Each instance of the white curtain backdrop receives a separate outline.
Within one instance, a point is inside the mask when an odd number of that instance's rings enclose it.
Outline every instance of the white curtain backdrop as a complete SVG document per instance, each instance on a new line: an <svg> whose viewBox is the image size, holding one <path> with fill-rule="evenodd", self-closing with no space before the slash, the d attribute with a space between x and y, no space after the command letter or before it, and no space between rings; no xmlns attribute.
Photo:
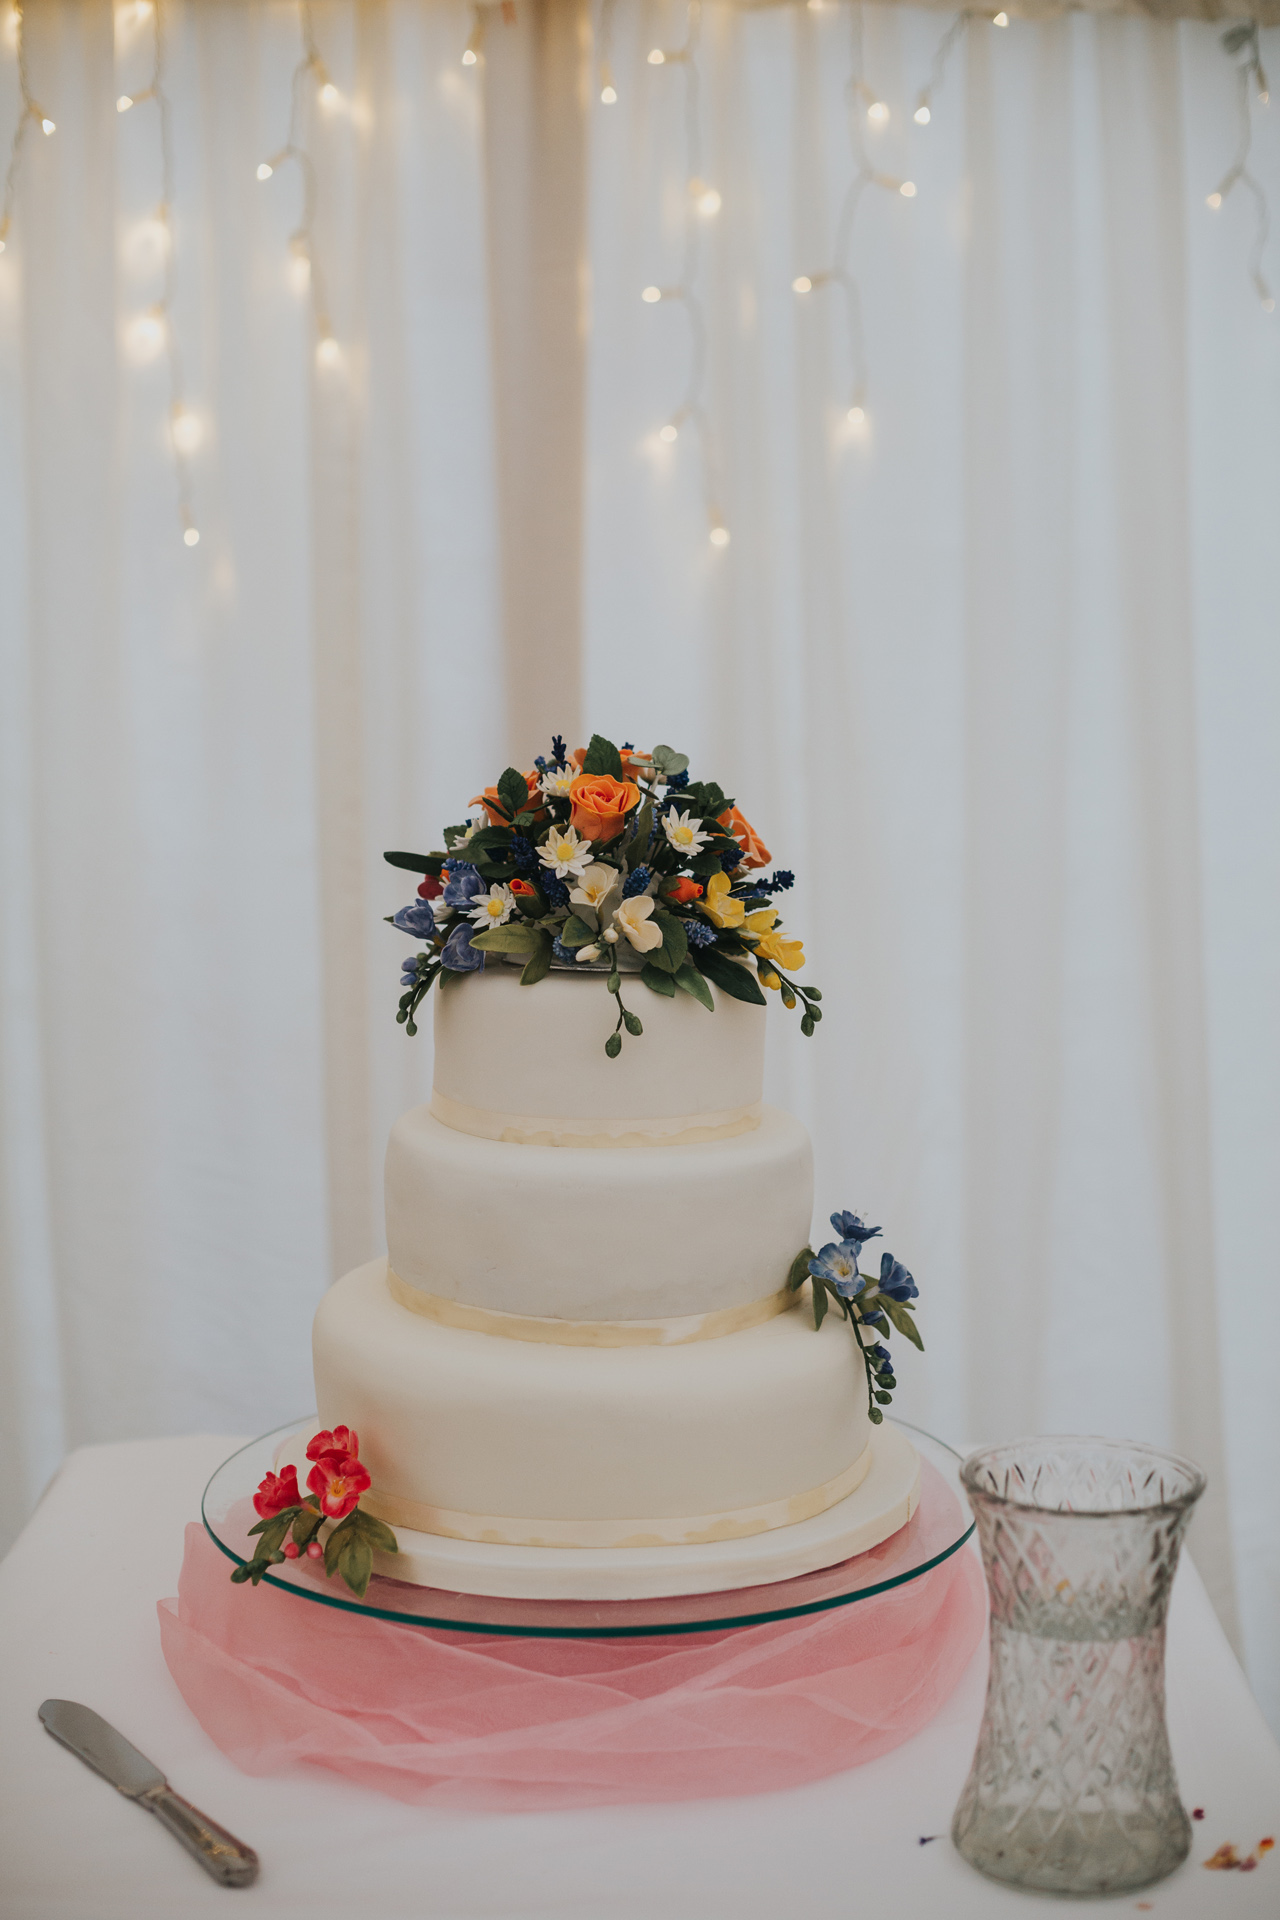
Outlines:
<svg viewBox="0 0 1280 1920"><path fill-rule="evenodd" d="M12 1532L69 1446L127 1435L265 1429L309 1404L309 1317L333 1277L381 1248L380 1162L388 1123L429 1087L430 1028L412 1043L393 1022L402 939L381 922L408 895L380 850L428 845L510 757L527 764L549 727L675 744L733 791L798 881L792 908L827 1015L812 1043L772 1009L770 1089L813 1129L821 1206L869 1209L920 1280L927 1355L903 1369L900 1411L941 1433L974 1440L1033 1429L1110 1431L1180 1445L1211 1471L1197 1554L1274 1723L1280 1727L1280 1295L1272 1218L1280 1177L1280 672L1274 530L1280 505L1280 334L1247 275L1253 206L1242 190L1204 206L1236 150L1236 80L1213 27L1121 18L970 24L919 127L910 116L948 17L904 8L863 9L860 72L890 118L862 126L875 169L918 190L867 189L853 234L866 340L862 425L838 287L818 284L854 165L844 124L858 18L845 6L703 9L691 115L686 64L645 59L684 40L684 6L533 0L487 10L483 58L461 65L473 16L453 0L333 0L310 13L336 102L304 80L301 137L317 168L314 239L338 360L317 366L311 304L288 243L302 209L298 167L254 174L284 144L300 14L282 0L165 9L173 136L174 334L203 441L190 458L199 546L181 544L169 434L170 376L135 324L160 295L158 122L151 102L115 111L150 75L152 15L99 0L30 0L28 86L57 131L25 138L0 283L0 967L3 1499ZM706 323L704 445L692 419L662 441L691 377L687 303L639 296L682 281L689 173L721 194L691 264ZM1259 110L1252 169L1280 200L1280 136ZM19 112L12 31L0 44L0 141ZM597 101L602 30L619 99Z"/></svg>

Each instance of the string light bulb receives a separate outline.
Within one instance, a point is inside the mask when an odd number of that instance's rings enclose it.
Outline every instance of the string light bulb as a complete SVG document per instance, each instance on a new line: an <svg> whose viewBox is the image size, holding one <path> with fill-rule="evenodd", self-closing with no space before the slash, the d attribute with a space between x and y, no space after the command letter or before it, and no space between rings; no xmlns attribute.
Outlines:
<svg viewBox="0 0 1280 1920"><path fill-rule="evenodd" d="M719 212L722 204L722 196L716 188L695 177L688 182L688 191L693 200L700 215L704 217L712 217Z"/></svg>
<svg viewBox="0 0 1280 1920"><path fill-rule="evenodd" d="M335 84L330 80L326 80L319 89L319 98L322 104L330 107L339 100L339 92Z"/></svg>
<svg viewBox="0 0 1280 1920"><path fill-rule="evenodd" d="M194 453L203 442L203 424L196 414L179 404L173 408L171 427L174 443L178 451L184 454Z"/></svg>
<svg viewBox="0 0 1280 1920"><path fill-rule="evenodd" d="M341 349L332 333L326 330L321 334L316 347L316 358L319 365L328 368L334 368L340 363Z"/></svg>
<svg viewBox="0 0 1280 1920"><path fill-rule="evenodd" d="M186 527L183 536L184 544L189 548L193 548L200 543L200 535L198 529L193 525Z"/></svg>
<svg viewBox="0 0 1280 1920"><path fill-rule="evenodd" d="M50 118L45 116L41 118L42 130L46 136L51 136L56 130L56 123Z"/></svg>
<svg viewBox="0 0 1280 1920"><path fill-rule="evenodd" d="M116 106L117 114L123 114L129 111L135 103L133 97L127 94L123 94L117 98Z"/></svg>
<svg viewBox="0 0 1280 1920"><path fill-rule="evenodd" d="M998 28L1006 28L1009 24L1009 17L1006 12L1000 11L993 16L992 25Z"/></svg>
<svg viewBox="0 0 1280 1920"><path fill-rule="evenodd" d="M485 30L484 17L477 5L475 10L472 31L462 55L462 64L469 67L477 64L483 47Z"/></svg>
<svg viewBox="0 0 1280 1920"><path fill-rule="evenodd" d="M274 170L273 166L268 162L264 161L258 164L256 171L256 176L259 182L264 182L272 177Z"/></svg>
<svg viewBox="0 0 1280 1920"><path fill-rule="evenodd" d="M660 48L652 48L647 57L647 62L652 66L660 66L666 63L667 57L666 53Z"/></svg>
<svg viewBox="0 0 1280 1920"><path fill-rule="evenodd" d="M916 109L913 116L915 123L922 126L928 125L931 120L931 110L926 101L922 99Z"/></svg>
<svg viewBox="0 0 1280 1920"><path fill-rule="evenodd" d="M916 197L917 192L917 188L914 182L907 180L900 184L898 190L901 196L908 199Z"/></svg>
<svg viewBox="0 0 1280 1920"><path fill-rule="evenodd" d="M717 516L713 521L708 534L710 543L717 548L722 549L730 544L730 531Z"/></svg>
<svg viewBox="0 0 1280 1920"><path fill-rule="evenodd" d="M875 124L881 125L887 122L890 117L890 110L886 102L877 98L867 107L867 119Z"/></svg>
<svg viewBox="0 0 1280 1920"><path fill-rule="evenodd" d="M1215 191L1206 196L1206 205L1212 210L1216 211L1221 207L1223 197L1220 192Z"/></svg>
<svg viewBox="0 0 1280 1920"><path fill-rule="evenodd" d="M792 290L796 293L801 295L809 293L813 288L813 279L807 275L801 275L792 280Z"/></svg>
<svg viewBox="0 0 1280 1920"><path fill-rule="evenodd" d="M129 329L129 341L133 358L140 364L145 364L155 358L165 346L166 330L163 308L157 305L136 317Z"/></svg>
<svg viewBox="0 0 1280 1920"><path fill-rule="evenodd" d="M660 302L663 297L662 289L655 285L649 285L642 290L641 298L645 303L652 304Z"/></svg>
<svg viewBox="0 0 1280 1920"><path fill-rule="evenodd" d="M602 104L609 105L615 104L618 98L611 66L608 60L603 60L599 66L600 99Z"/></svg>
<svg viewBox="0 0 1280 1920"><path fill-rule="evenodd" d="M659 429L659 439L668 444L674 443L678 437L678 426L673 422L669 421Z"/></svg>
<svg viewBox="0 0 1280 1920"><path fill-rule="evenodd" d="M465 66L471 66L477 63L478 56L476 50L471 47L467 47L462 54L462 64Z"/></svg>

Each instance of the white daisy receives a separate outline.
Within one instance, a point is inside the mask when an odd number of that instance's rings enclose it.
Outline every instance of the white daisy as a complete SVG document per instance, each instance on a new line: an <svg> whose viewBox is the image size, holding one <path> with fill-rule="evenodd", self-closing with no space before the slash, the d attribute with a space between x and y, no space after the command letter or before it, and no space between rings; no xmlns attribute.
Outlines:
<svg viewBox="0 0 1280 1920"><path fill-rule="evenodd" d="M538 784L541 791L546 797L568 798L573 780L577 777L578 769L570 763L562 767L548 767L542 775Z"/></svg>
<svg viewBox="0 0 1280 1920"><path fill-rule="evenodd" d="M581 839L573 827L552 827L546 841L538 848L540 861L560 879L580 876L593 861L592 842Z"/></svg>
<svg viewBox="0 0 1280 1920"><path fill-rule="evenodd" d="M469 911L469 920L482 927L497 927L503 925L517 908L515 898L507 884L493 883L487 895L478 896Z"/></svg>
<svg viewBox="0 0 1280 1920"><path fill-rule="evenodd" d="M623 934L637 952L647 952L663 945L663 929L651 919L654 909L654 900L645 894L626 899L614 913L612 933L615 929Z"/></svg>
<svg viewBox="0 0 1280 1920"><path fill-rule="evenodd" d="M684 857L691 858L698 853L711 836L697 824L690 811L670 812L663 816L664 830L670 844Z"/></svg>

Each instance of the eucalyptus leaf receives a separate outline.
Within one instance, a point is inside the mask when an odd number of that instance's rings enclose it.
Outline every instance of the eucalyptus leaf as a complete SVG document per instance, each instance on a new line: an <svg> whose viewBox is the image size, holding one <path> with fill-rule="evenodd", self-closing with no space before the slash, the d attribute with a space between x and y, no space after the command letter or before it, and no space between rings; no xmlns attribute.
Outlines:
<svg viewBox="0 0 1280 1920"><path fill-rule="evenodd" d="M811 1246L806 1245L794 1258L788 1273L787 1286L790 1291L798 1291L809 1276L809 1262L814 1256Z"/></svg>
<svg viewBox="0 0 1280 1920"><path fill-rule="evenodd" d="M544 930L537 933L538 945L526 964L521 974L521 985L536 984L550 972L553 956L552 938Z"/></svg>
<svg viewBox="0 0 1280 1920"><path fill-rule="evenodd" d="M677 775L687 770L689 763L688 756L678 752L666 745L660 745L653 748L652 757L656 770L668 776Z"/></svg>
<svg viewBox="0 0 1280 1920"><path fill-rule="evenodd" d="M710 988L691 960L687 958L674 972L674 983L694 998L709 1011L714 1011L714 1001Z"/></svg>
<svg viewBox="0 0 1280 1920"><path fill-rule="evenodd" d="M674 998L676 990L676 983L673 977L647 962L641 971L641 981L653 991L665 997Z"/></svg>
<svg viewBox="0 0 1280 1920"><path fill-rule="evenodd" d="M733 998L752 1004L766 1005L765 997L754 976L746 967L727 957L716 948L697 949L694 961L700 972Z"/></svg>
<svg viewBox="0 0 1280 1920"><path fill-rule="evenodd" d="M586 752L582 771L587 774L611 776L617 780L623 777L622 761L618 749L612 742L597 734L593 734Z"/></svg>
<svg viewBox="0 0 1280 1920"><path fill-rule="evenodd" d="M471 945L479 950L506 953L532 953L537 946L540 938L538 930L522 922L510 922L505 925L486 929L471 936Z"/></svg>

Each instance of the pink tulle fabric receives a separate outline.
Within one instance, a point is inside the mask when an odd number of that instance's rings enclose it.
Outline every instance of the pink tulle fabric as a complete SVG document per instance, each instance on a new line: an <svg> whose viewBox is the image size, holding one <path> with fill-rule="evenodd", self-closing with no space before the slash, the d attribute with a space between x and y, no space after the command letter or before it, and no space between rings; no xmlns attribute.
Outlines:
<svg viewBox="0 0 1280 1920"><path fill-rule="evenodd" d="M495 1811L563 1808L746 1795L798 1785L869 1761L917 1733L948 1698L982 1635L986 1595L978 1560L965 1549L914 1581L846 1607L760 1626L670 1638L586 1641L479 1636L403 1625L310 1604L276 1588L232 1586L227 1561L200 1526L188 1525L178 1597L157 1603L165 1660L190 1709L219 1748L248 1775L266 1776L300 1766L320 1767L405 1802Z"/></svg>

